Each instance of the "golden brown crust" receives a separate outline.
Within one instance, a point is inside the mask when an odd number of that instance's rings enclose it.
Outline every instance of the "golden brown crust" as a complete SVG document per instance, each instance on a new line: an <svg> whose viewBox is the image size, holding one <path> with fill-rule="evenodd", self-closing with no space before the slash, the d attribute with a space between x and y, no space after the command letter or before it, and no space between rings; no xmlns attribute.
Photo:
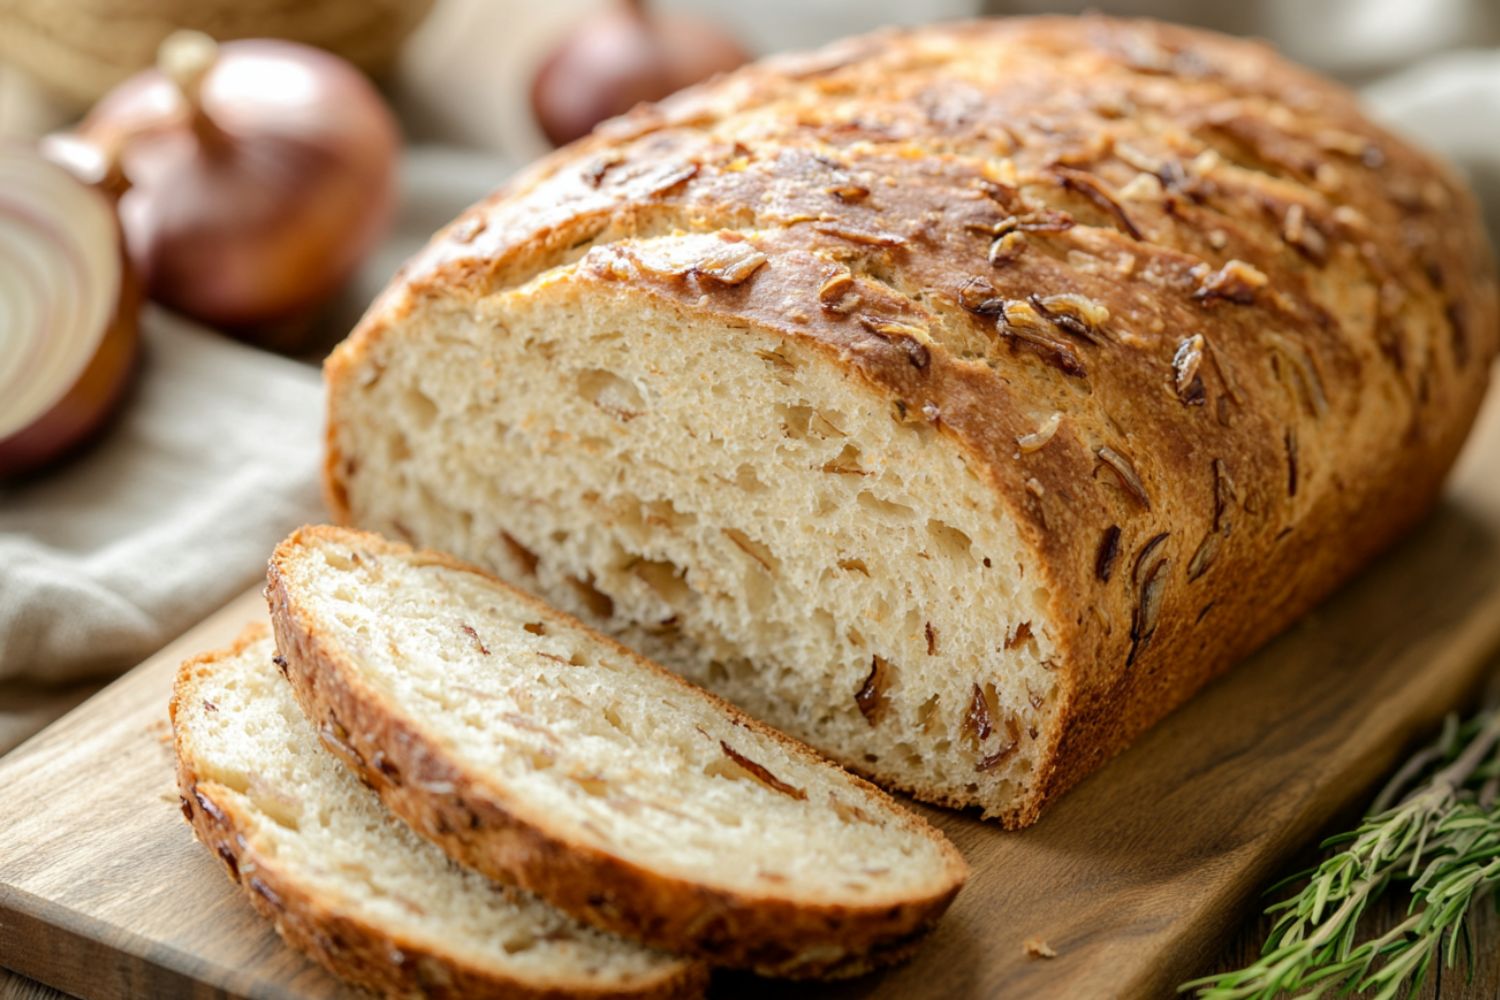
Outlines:
<svg viewBox="0 0 1500 1000"><path fill-rule="evenodd" d="M299 701L331 747L396 814L458 861L494 878L519 885L594 926L676 953L700 955L715 964L753 969L761 974L795 978L843 978L906 958L947 908L967 877L967 864L945 836L867 781L851 779L871 810L879 810L934 842L948 859L946 878L927 896L864 906L822 905L766 894L755 896L712 887L651 870L567 835L508 799L506 791L488 775L473 774L363 680L339 648L323 639L314 617L289 594L283 566L310 539L354 546L363 552L409 558L478 575L526 603L560 631L588 627L481 570L439 552L420 551L366 532L320 526L300 529L279 546L269 565L267 595L278 648ZM831 767L817 752L741 713L731 705L609 639L589 633L616 654L710 702L737 725L777 741L790 755Z"/></svg>
<svg viewBox="0 0 1500 1000"><path fill-rule="evenodd" d="M384 996L429 998L492 997L498 1000L669 1000L701 996L707 982L707 967L691 964L645 991L600 990L583 983L540 989L531 984L497 976L458 959L388 933L376 925L339 910L280 871L273 858L256 848L253 819L243 813L220 785L200 774L179 730L175 738L181 808L199 841L220 859L230 880L241 888L256 911L274 924L278 934L291 946L311 958L339 978ZM220 658L237 655L266 637L269 629L263 621L248 625L229 649L202 654L186 661L179 670L170 707L175 732L180 705L191 695L196 670Z"/></svg>
<svg viewBox="0 0 1500 1000"><path fill-rule="evenodd" d="M1263 45L1151 22L1088 17L985 21L866 36L808 56L770 60L616 121L543 162L447 227L390 288L328 365L331 433L337 430L339 396L414 305L432 296L473 300L512 288L552 267L583 294L644 296L713 322L733 321L811 344L910 419L931 422L991 480L1045 582L1062 701L1046 763L1004 821L1018 827L1208 681L1313 606L1429 510L1477 409L1500 338L1494 265L1471 194L1445 166L1364 118L1350 93L1282 60ZM746 279L725 283L699 265L662 263L687 232L746 242L768 259ZM327 483L336 518L351 517L344 491L359 458L330 450ZM1055 436L1032 452L1016 447L1049 409L1064 415ZM961 790L913 788L928 800L969 806ZM847 271L852 295L824 303L819 294Z"/></svg>

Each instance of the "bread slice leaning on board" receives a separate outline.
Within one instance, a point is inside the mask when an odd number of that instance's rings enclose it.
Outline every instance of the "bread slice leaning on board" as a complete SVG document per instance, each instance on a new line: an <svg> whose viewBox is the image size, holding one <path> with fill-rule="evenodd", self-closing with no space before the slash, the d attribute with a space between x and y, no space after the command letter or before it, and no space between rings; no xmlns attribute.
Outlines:
<svg viewBox="0 0 1500 1000"><path fill-rule="evenodd" d="M408 265L329 361L327 493L337 519L443 549L490 568L884 783L1020 825L1224 669L1288 625L1412 525L1433 503L1481 400L1500 327L1493 262L1472 195L1450 169L1364 117L1351 93L1279 58L1262 44L1147 22L1087 17L1000 20L877 33L804 56L771 59L622 118L544 160L456 220Z"/></svg>
<svg viewBox="0 0 1500 1000"><path fill-rule="evenodd" d="M179 671L171 707L183 810L200 841L215 853L255 907L287 942L346 980L386 996L529 998L684 998L701 996L708 979L703 964L662 954L580 924L544 902L460 868L386 812L376 797L323 747L273 663L276 650L264 622L249 627L231 647L188 660Z"/></svg>
<svg viewBox="0 0 1500 1000"><path fill-rule="evenodd" d="M782 977L850 976L907 956L947 907L968 874L965 861L941 833L869 784L552 608L453 558L344 528L303 528L278 547L269 565L267 593L277 645L297 699L343 760L402 818L458 861L497 879L518 884L589 923L662 948Z"/></svg>

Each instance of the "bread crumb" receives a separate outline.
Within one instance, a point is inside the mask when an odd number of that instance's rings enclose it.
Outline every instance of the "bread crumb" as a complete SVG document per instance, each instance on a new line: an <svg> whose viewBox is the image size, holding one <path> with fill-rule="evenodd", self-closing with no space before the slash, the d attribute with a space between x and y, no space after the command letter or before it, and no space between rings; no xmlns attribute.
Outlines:
<svg viewBox="0 0 1500 1000"><path fill-rule="evenodd" d="M1049 959L1057 957L1057 952L1044 940L1038 937L1032 937L1025 940L1023 944L1023 950L1025 954L1033 958Z"/></svg>

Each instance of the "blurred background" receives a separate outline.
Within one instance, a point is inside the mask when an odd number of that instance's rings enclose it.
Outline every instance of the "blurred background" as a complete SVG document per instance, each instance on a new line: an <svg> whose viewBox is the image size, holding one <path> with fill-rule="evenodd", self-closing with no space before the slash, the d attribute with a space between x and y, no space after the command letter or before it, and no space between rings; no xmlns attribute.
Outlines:
<svg viewBox="0 0 1500 1000"><path fill-rule="evenodd" d="M642 5L616 0L310 0L293 5L275 0L0 0L0 137L36 137L68 124L125 77L154 61L158 44L175 27L197 28L219 39L268 35L306 42L338 52L372 74L397 115L406 142L399 214L395 229L319 323L325 335L307 349L315 354L339 334L394 268L430 231L514 170L552 147L533 107L533 85L544 62L613 11ZM1099 0L1086 4L1014 0L652 0L648 13L657 18L684 16L716 27L748 56L808 47L877 27L980 15L1094 11L1162 18L1270 40L1288 55L1356 86L1366 87L1376 111L1459 161L1478 180L1492 223L1500 223L1500 175L1494 130L1500 109L1500 0L1239 0L1233 3L1190 0ZM564 92L590 86L570 69L555 86Z"/></svg>
<svg viewBox="0 0 1500 1000"><path fill-rule="evenodd" d="M133 70L151 63L158 43L174 27L195 27L221 38L270 34L325 45L380 74L415 140L452 142L526 159L546 146L527 112L529 80L551 47L613 0L310 0L296 4L259 0L0 0L0 131L12 135L38 132L65 120ZM1357 85L1441 52L1500 44L1500 4L1492 0L1360 0L1098 0L1085 4L1022 0L660 0L652 5L662 12L688 11L720 24L753 55L806 47L880 26L989 14L1096 11L1156 17L1269 39L1290 56Z"/></svg>

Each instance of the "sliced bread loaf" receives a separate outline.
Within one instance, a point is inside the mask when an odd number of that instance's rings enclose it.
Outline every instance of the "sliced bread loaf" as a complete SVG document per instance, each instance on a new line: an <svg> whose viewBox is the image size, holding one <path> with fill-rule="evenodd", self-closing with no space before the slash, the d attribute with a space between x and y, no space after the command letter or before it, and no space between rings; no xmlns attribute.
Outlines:
<svg viewBox="0 0 1500 1000"><path fill-rule="evenodd" d="M349 529L303 528L279 546L270 564L268 594L278 646L299 701L344 759L411 825L464 864L531 890L588 922L667 948L770 974L801 977L850 975L905 956L948 906L968 873L962 856L939 832L874 787L559 611L455 559Z"/></svg>
<svg viewBox="0 0 1500 1000"><path fill-rule="evenodd" d="M1341 584L1431 508L1480 402L1500 343L1496 273L1474 197L1453 172L1363 116L1352 94L1279 58L1261 43L1132 19L1050 17L933 25L854 38L802 57L775 57L638 111L545 159L460 217L403 269L328 364L327 493L335 519L438 548L487 567L887 785L1019 825Z"/></svg>
<svg viewBox="0 0 1500 1000"><path fill-rule="evenodd" d="M179 674L171 706L183 809L201 842L216 852L257 910L274 922L283 939L346 980L388 996L661 998L699 996L706 979L703 966L642 948L580 924L545 903L459 867L388 814L371 792L324 750L273 666L274 649L268 629L261 623L246 630L232 647L187 661Z"/></svg>

